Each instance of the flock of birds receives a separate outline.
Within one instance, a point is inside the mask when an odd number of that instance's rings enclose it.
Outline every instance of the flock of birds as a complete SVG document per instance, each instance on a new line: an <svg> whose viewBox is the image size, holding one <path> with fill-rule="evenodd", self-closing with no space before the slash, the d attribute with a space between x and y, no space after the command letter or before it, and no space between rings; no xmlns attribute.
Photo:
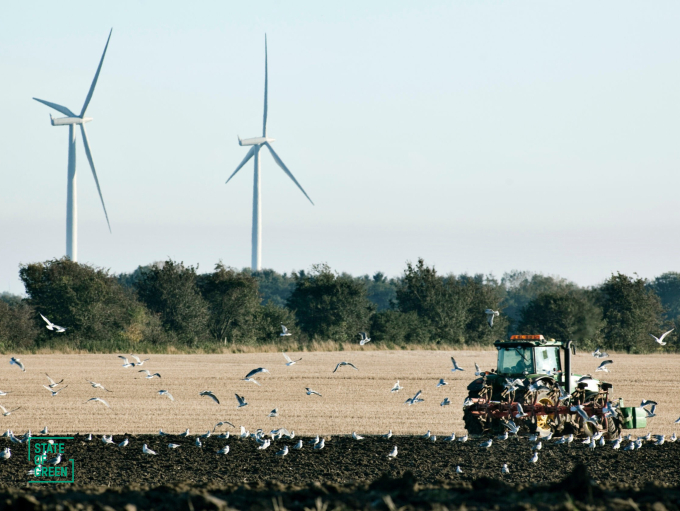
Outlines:
<svg viewBox="0 0 680 511"><path fill-rule="evenodd" d="M267 449L275 441L284 439L293 440L296 432L281 428L272 430L267 435L261 428L252 434L241 425L240 439L253 439L259 450ZM629 435L611 440L611 448L617 450L624 444L623 451L632 451L641 448L645 442L652 442L656 447L678 439L675 433L667 440L664 435L648 435L634 439ZM552 440L553 432L543 436L536 434L529 436L532 447L531 463L537 463L543 444ZM123 368L140 368L151 359L141 359L138 355L120 356ZM507 440L512 436L518 437L519 428L512 419L505 423L506 431L494 439L498 442ZM195 446L202 447L202 441L214 434L222 426L236 427L230 421L219 421L212 429L194 439ZM57 381L46 374L49 383L43 386L54 398L69 386L60 386L64 380ZM593 357L607 359L600 363L596 371L608 372L612 361L607 353L598 348L592 353ZM607 444L601 431L582 441L592 450ZM258 367L248 372L241 380L260 385L255 377L269 372L265 367ZM16 437L10 429L1 436L9 438L12 443L25 443L31 436L30 430L21 437ZM299 450L304 448L303 440L299 439L292 447L285 445L275 454L280 457L288 455L290 449ZM643 400L641 406L646 412L648 417L654 417L657 403L653 401ZM318 435L309 441L311 448L318 451L324 449L326 440ZM128 437L116 444L111 435L104 435L101 440L106 444L113 444L124 449L129 443ZM508 391L513 391L524 384L520 379L507 379L505 386ZM554 439L555 444L568 446L574 442L574 434ZM421 390L406 400L404 404L413 405L424 401ZM199 393L199 397L207 397L219 405L221 401L212 390L204 390ZM49 330L62 334L66 329L51 322L41 314ZM146 379L161 378L161 374L147 369L137 369ZM453 433L443 441L464 443L468 441L468 434L458 437ZM333 373L344 367L359 370L352 362L342 361L336 365ZM26 368L19 358L11 357L9 365L15 365L25 373ZM493 326L493 319L499 315L499 311L486 310L489 326ZM84 403L100 403L110 409L108 402L99 397L92 397ZM237 409L248 405L246 398L236 393ZM292 366L303 359L293 359L284 352L285 366ZM158 395L174 402L174 397L167 389L157 391ZM493 437L480 443L479 448L490 450L494 442ZM112 392L100 383L87 379L92 388ZM61 461L61 454L45 461L45 465L58 465ZM11 451L8 446L0 454L0 460L11 459ZM398 457L398 448L395 444L386 456L391 459ZM669 330L658 338L650 334L661 345L665 345L664 338L674 330ZM372 340L361 331L359 344L364 345ZM451 372L464 371L451 356L452 367ZM429 431L422 438L435 443L438 438ZM9 415L22 407L9 410L0 404L4 417ZM144 444L141 451L145 454L152 455L158 454ZM394 393L404 389L398 380L390 391ZM526 416L519 404L514 418L521 418ZM306 394L310 396L323 396L307 386ZM229 454L229 444L215 452L224 455ZM437 388L449 385L444 377L435 384ZM292 335L283 324L280 336L285 337ZM231 438L228 430L215 436L221 439ZM351 437L359 442L365 438L354 431ZM507 474L510 470L506 462L501 468L501 474ZM274 408L267 416L278 417L278 408ZM447 396L439 405L446 406L452 404ZM484 374L475 362L475 376ZM394 434L389 430L382 438L389 440ZM169 443L167 448L178 449L180 444ZM573 410L584 415L583 409L577 405ZM580 381L592 379L592 375L584 375ZM180 437L190 437L188 428ZM40 433L44 435L49 434L46 426ZM462 473L461 466L456 466L456 473ZM6 396L9 392L0 391L0 396ZM159 436L167 435L160 429ZM585 415L584 420L594 420ZM92 433L86 439L92 441ZM679 417L674 423L680 423Z"/></svg>

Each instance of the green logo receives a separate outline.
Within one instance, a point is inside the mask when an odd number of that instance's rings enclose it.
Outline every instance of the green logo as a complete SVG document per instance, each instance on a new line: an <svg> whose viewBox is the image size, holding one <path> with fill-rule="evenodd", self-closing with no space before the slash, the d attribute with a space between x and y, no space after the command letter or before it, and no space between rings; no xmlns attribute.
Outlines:
<svg viewBox="0 0 680 511"><path fill-rule="evenodd" d="M35 480L28 481L28 483L74 483L74 459L66 459L66 446L64 440L70 440L74 437L37 437L28 439L28 457L29 461L33 460L35 466L29 473Z"/></svg>

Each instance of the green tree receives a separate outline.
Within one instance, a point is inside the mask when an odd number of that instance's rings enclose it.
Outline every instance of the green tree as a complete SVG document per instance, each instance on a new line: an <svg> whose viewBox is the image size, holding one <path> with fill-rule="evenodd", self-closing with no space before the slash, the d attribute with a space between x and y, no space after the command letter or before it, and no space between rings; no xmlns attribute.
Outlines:
<svg viewBox="0 0 680 511"><path fill-rule="evenodd" d="M37 314L34 308L21 300L10 300L8 294L4 294L0 299L0 348L4 349L21 348L25 349L34 346L40 332L36 318Z"/></svg>
<svg viewBox="0 0 680 511"><path fill-rule="evenodd" d="M311 338L330 339L343 342L358 339L358 332L368 329L375 306L366 298L366 287L351 277L338 275L325 265L314 265L310 273L303 272L293 273L295 288L287 302L288 308L295 312L297 322L302 331Z"/></svg>
<svg viewBox="0 0 680 511"><path fill-rule="evenodd" d="M258 286L259 293L261 297L262 304L272 303L272 304L280 307L284 307L295 286L294 278L285 273L280 274L273 270L267 269L253 272L249 269L244 269L243 272L250 274L256 279Z"/></svg>
<svg viewBox="0 0 680 511"><path fill-rule="evenodd" d="M255 321L255 326L256 338L259 343L279 343L282 339L300 341L300 335L296 321L295 315L290 309L283 307L279 307L270 301L260 306L258 309ZM289 330L292 336L283 338L280 335L282 331L281 325L285 325Z"/></svg>
<svg viewBox="0 0 680 511"><path fill-rule="evenodd" d="M664 308L664 317L669 320L673 321L680 317L680 273L674 272L667 272L655 278L648 286L659 297Z"/></svg>
<svg viewBox="0 0 680 511"><path fill-rule="evenodd" d="M382 272L377 272L372 277L365 275L358 278L366 287L367 291L367 296L370 301L374 303L378 312L384 311L390 309L396 297L396 293L397 281L386 277Z"/></svg>
<svg viewBox="0 0 680 511"><path fill-rule="evenodd" d="M638 277L634 278L618 273L598 287L598 302L603 311L604 323L603 332L607 348L625 351L629 353L642 353L652 351L658 347L649 334L662 331L663 323L663 308L659 298L652 290L647 288L644 280Z"/></svg>
<svg viewBox="0 0 680 511"><path fill-rule="evenodd" d="M118 335L123 335L135 322L144 321L144 310L134 297L133 293L119 285L117 279L106 270L88 265L74 262L67 258L62 258L39 263L33 263L21 266L19 274L28 295L27 303L55 323L67 328L66 332L58 335L73 339L98 341L109 340ZM43 338L53 338L54 334L44 331Z"/></svg>
<svg viewBox="0 0 680 511"><path fill-rule="evenodd" d="M497 280L490 276L478 275L472 276L462 275L457 278L458 282L458 287L466 302L464 331L463 335L466 343L490 345L495 340L504 338L508 332L509 319L504 313L494 319L493 327L488 327L486 309L499 310L504 294L504 289Z"/></svg>
<svg viewBox="0 0 680 511"><path fill-rule="evenodd" d="M552 338L563 341L573 340L579 348L586 349L594 348L601 343L602 312L593 301L589 293L585 291L562 291L564 292L541 293L522 309L518 330L518 334L542 334L547 338Z"/></svg>
<svg viewBox="0 0 680 511"><path fill-rule="evenodd" d="M197 281L202 295L208 304L210 315L208 323L211 335L218 341L247 343L256 340L255 323L260 306L260 299L257 280L247 272L241 272L225 267L221 262L216 265L214 273L198 276Z"/></svg>
<svg viewBox="0 0 680 511"><path fill-rule="evenodd" d="M166 331L176 335L180 342L191 345L208 338L209 306L200 294L197 285L197 268L168 260L161 264L156 264L140 272L141 276L134 284L140 299L150 310L160 315L161 321Z"/></svg>

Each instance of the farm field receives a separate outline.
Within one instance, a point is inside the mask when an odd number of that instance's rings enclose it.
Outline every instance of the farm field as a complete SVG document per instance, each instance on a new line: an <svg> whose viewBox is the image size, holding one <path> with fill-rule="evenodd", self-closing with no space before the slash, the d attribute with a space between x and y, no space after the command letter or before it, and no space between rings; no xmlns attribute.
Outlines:
<svg viewBox="0 0 680 511"><path fill-rule="evenodd" d="M371 351L289 353L294 359L302 356L302 361L288 368L281 353L205 355L151 355L142 368L161 373L161 378L146 379L136 368L124 368L116 355L23 355L26 372L8 364L8 355L0 368L0 390L8 392L0 401L9 410L20 407L9 416L0 417L0 430L12 429L17 435L29 429L35 434L47 425L51 434L148 434L163 431L176 434L189 428L192 434L204 433L219 421L228 421L251 430L285 427L301 435L347 435L354 431L364 434L382 434L391 429L395 435L421 434L428 430L438 435L464 432L461 405L467 393L466 386L474 377L474 362L484 369L495 367L496 351ZM614 384L613 397L622 397L627 405L639 405L642 398L658 401L657 417L650 419L648 430L635 430L634 434L670 434L680 430L674 422L680 415L680 406L676 397L680 382L680 355L613 355L610 373L593 373L601 361L582 351L573 358L574 373L590 373ZM45 373L69 386L53 398L43 386L48 383ZM256 375L260 385L240 380L255 367L266 367L271 373ZM422 389L425 402L407 407L404 401ZM203 390L212 390L221 401L219 405L198 393ZM250 404L238 409L234 393L242 394ZM332 373L339 361L353 362L359 370L343 367ZM452 373L450 356L466 371ZM99 382L112 392L92 388L86 380ZM160 389L168 390L175 398L174 402L157 394ZM110 409L98 402L86 402L93 397L101 397L110 404ZM398 379L405 389L392 394L390 390ZM323 397L306 395L305 386L318 391ZM449 384L436 389L438 379L444 377ZM443 407L439 404L447 396L453 405ZM278 407L278 418L269 418L268 413Z"/></svg>

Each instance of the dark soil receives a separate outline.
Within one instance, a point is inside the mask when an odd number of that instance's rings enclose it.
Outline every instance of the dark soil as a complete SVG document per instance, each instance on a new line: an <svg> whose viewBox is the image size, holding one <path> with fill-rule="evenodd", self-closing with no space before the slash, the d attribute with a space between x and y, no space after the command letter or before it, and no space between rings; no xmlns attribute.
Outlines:
<svg viewBox="0 0 680 511"><path fill-rule="evenodd" d="M531 445L525 438L494 442L489 452L478 447L479 441L434 443L415 437L371 438L359 441L344 437L327 438L325 450L315 451L306 443L301 451L292 450L284 459L274 455L284 445L294 446L298 439L278 441L264 451L252 440L208 438L202 448L194 446L194 437L128 436L130 443L126 448L103 444L100 437L90 442L79 436L66 442L66 458L75 460L75 484L29 484L28 470L35 466L27 458L27 446L0 438L0 449L10 446L13 458L0 463L0 509L102 509L106 506L115 509L176 509L272 509L280 504L287 509L301 509L327 505L329 511L336 508L421 509L445 508L490 509L680 509L680 445L668 443L658 447L648 444L636 452L613 451L608 445L591 452L586 445L576 442L569 447L545 443L536 464L530 464ZM144 442L159 455L154 456L141 453ZM395 444L400 452L395 460L386 457ZM214 452L225 445L231 446L228 455L218 455ZM504 476L499 472L503 463L507 463L511 472ZM170 441L182 445L174 451L166 447ZM464 474L454 473L458 464Z"/></svg>

